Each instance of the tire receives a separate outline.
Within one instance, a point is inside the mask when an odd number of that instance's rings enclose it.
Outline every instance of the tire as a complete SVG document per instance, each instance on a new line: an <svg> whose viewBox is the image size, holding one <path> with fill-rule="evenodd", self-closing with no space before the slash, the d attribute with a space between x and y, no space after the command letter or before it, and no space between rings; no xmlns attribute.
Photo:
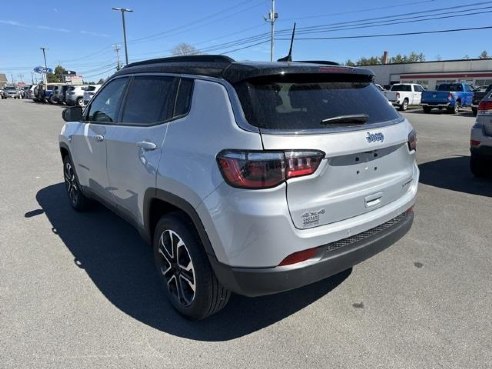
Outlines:
<svg viewBox="0 0 492 369"><path fill-rule="evenodd" d="M479 157L475 155L471 155L470 160L470 169L472 173L475 177L482 178L487 176L488 175L486 166L487 162Z"/></svg>
<svg viewBox="0 0 492 369"><path fill-rule="evenodd" d="M88 208L90 204L90 200L81 192L81 188L72 162L68 154L63 159L63 170L65 186L66 191L70 204L74 210L79 211L83 211Z"/></svg>
<svg viewBox="0 0 492 369"><path fill-rule="evenodd" d="M472 112L474 116L477 116L478 110L477 108L472 107Z"/></svg>
<svg viewBox="0 0 492 369"><path fill-rule="evenodd" d="M408 99L404 99L403 103L400 105L400 109L398 110L405 111L408 109Z"/></svg>
<svg viewBox="0 0 492 369"><path fill-rule="evenodd" d="M83 103L83 99L84 98L81 97L77 98L76 103L75 105L78 106L82 107L84 106Z"/></svg>
<svg viewBox="0 0 492 369"><path fill-rule="evenodd" d="M423 108L423 112L427 114L429 114L431 112L431 108L427 106L424 106Z"/></svg>
<svg viewBox="0 0 492 369"><path fill-rule="evenodd" d="M156 227L153 240L154 260L164 290L174 308L181 314L191 320L200 320L218 312L226 306L231 293L219 283L210 265L203 246L199 240L193 225L180 213L170 213L161 218Z"/></svg>
<svg viewBox="0 0 492 369"><path fill-rule="evenodd" d="M49 102L51 104L56 104L56 102L53 95L51 97L50 95Z"/></svg>
<svg viewBox="0 0 492 369"><path fill-rule="evenodd" d="M461 102L457 101L454 106L455 107L449 108L448 107L448 111L453 114L458 114L459 112L460 107L460 103Z"/></svg>

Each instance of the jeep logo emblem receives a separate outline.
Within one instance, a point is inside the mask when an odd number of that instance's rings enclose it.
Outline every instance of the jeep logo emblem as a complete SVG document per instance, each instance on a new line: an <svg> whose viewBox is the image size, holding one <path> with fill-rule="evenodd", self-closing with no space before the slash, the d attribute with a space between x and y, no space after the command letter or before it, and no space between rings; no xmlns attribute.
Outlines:
<svg viewBox="0 0 492 369"><path fill-rule="evenodd" d="M385 141L384 140L384 134L379 132L377 133L373 133L367 132L367 136L366 139L368 143L381 142Z"/></svg>

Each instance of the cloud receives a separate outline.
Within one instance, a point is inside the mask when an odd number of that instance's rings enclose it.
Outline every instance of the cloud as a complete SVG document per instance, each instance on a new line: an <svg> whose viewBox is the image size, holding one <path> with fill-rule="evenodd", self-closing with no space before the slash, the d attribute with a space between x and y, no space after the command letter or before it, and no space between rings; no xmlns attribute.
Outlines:
<svg viewBox="0 0 492 369"><path fill-rule="evenodd" d="M102 37L107 38L111 36L109 35L104 33L100 33L89 31L81 30L80 33L84 35L88 35L98 37Z"/></svg>
<svg viewBox="0 0 492 369"><path fill-rule="evenodd" d="M1 20L0 18L0 24L10 25L10 26L34 29L52 31L57 32L68 33L72 32L70 30L62 28L57 28L41 25L30 25L21 23L17 21L11 20Z"/></svg>
<svg viewBox="0 0 492 369"><path fill-rule="evenodd" d="M67 29L61 28L57 28L46 26L39 25L35 27L37 28L37 29L53 31L57 32L70 33L71 31Z"/></svg>
<svg viewBox="0 0 492 369"><path fill-rule="evenodd" d="M11 20L0 20L0 24L4 24L13 26L22 27L30 27L27 25L25 25L19 22Z"/></svg>

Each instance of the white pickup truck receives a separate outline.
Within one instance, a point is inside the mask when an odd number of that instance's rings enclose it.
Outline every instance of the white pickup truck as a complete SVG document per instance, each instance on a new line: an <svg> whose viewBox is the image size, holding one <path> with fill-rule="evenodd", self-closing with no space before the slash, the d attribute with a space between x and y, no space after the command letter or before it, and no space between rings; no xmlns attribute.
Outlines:
<svg viewBox="0 0 492 369"><path fill-rule="evenodd" d="M396 84L392 85L390 91L384 91L384 94L393 106L398 106L400 110L405 111L409 105L419 105L421 102L421 93L425 90L422 86L418 84L408 83L404 83L400 84Z"/></svg>

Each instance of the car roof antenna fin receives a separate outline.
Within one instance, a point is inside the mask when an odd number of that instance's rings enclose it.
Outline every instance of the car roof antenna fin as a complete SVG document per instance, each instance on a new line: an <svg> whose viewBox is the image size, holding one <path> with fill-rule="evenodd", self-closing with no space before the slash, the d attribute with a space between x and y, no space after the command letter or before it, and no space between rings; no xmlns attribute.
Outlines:
<svg viewBox="0 0 492 369"><path fill-rule="evenodd" d="M296 27L296 23L294 23L294 25L291 38L290 47L289 52L287 56L279 59L276 61L281 62L292 62L292 50L295 34Z"/></svg>

